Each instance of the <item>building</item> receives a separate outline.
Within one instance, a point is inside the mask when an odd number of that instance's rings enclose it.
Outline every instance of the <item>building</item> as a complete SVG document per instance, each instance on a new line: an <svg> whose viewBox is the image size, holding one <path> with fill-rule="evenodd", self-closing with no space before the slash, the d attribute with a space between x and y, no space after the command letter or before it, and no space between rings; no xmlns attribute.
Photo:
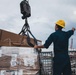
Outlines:
<svg viewBox="0 0 76 75"><path fill-rule="evenodd" d="M69 49L69 52L71 64L72 74L75 75L76 75L76 49Z"/></svg>

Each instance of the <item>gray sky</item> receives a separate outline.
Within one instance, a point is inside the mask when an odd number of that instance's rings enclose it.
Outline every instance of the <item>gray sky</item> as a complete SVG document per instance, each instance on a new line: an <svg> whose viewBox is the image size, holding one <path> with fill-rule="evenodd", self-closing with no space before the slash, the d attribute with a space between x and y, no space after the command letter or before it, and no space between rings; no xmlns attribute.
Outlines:
<svg viewBox="0 0 76 75"><path fill-rule="evenodd" d="M70 28L75 27L76 29L76 0L29 0L29 1L31 8L31 17L29 18L28 19L30 27L31 32L32 32L37 39L42 40L43 44L44 43L48 36L53 32L54 32L54 26L56 21L60 19L61 19L65 20L66 24L66 25L65 29L62 29L66 31L72 29ZM19 5L22 0L0 0L0 29L2 29L10 31L18 34L21 30L21 29L24 24L24 20L21 19L22 14L20 12L20 5ZM71 40L72 37L73 39L73 47L76 48L76 30L74 34L70 39ZM70 46L70 41L69 43Z"/></svg>

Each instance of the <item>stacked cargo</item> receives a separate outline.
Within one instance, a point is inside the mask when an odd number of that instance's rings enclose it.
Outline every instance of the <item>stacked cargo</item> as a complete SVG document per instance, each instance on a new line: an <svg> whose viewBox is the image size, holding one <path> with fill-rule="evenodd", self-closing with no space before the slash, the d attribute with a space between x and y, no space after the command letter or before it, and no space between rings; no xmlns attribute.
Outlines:
<svg viewBox="0 0 76 75"><path fill-rule="evenodd" d="M22 70L22 73L20 75L34 75L38 75L39 69L38 53L32 48L25 48L19 47L21 48L17 47L1 47L2 55L0 58L0 70L4 70L9 72L12 71L10 72L14 71L12 72L17 72L17 74L14 74L17 75L18 74L19 75L19 73L20 73L20 70ZM12 73L10 74L12 75Z"/></svg>
<svg viewBox="0 0 76 75"><path fill-rule="evenodd" d="M9 68L11 65L10 66L11 56L3 56L1 57L0 58L0 69Z"/></svg>
<svg viewBox="0 0 76 75"><path fill-rule="evenodd" d="M17 34L7 31L3 30L0 29L0 46L12 46L25 47L30 47L30 46L27 42L27 36L25 34L24 36ZM35 45L35 42L33 38L30 38L30 43L34 45ZM37 41L41 43L41 41L37 40Z"/></svg>
<svg viewBox="0 0 76 75"><path fill-rule="evenodd" d="M0 60L3 60L3 61L4 62L0 61L1 65L0 66L3 65L0 69L1 70L0 74L1 73L0 75L2 74L3 75L7 74L14 75L38 75L40 67L39 68L39 63L38 54L37 50L32 47L30 47L30 46L27 42L27 36L25 35L23 36L18 34L12 33L8 31L2 30L0 30L0 45L1 47L0 48L2 52L0 52L1 54ZM32 38L30 38L30 43L34 45L35 45L34 39ZM41 44L41 41L37 40L38 44ZM6 57L6 59L5 58L7 55L8 59ZM7 59L7 61L4 61L6 60ZM6 68L1 68L4 67ZM6 64L3 64L4 63Z"/></svg>

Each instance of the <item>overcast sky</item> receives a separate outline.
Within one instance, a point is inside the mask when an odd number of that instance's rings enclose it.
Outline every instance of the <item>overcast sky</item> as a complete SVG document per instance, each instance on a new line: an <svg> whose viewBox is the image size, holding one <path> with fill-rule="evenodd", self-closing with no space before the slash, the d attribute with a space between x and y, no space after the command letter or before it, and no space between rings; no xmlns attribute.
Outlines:
<svg viewBox="0 0 76 75"><path fill-rule="evenodd" d="M62 19L66 22L66 26L64 30L63 28L63 30L67 31L71 29L73 27L75 27L76 29L76 0L29 0L29 1L31 8L31 17L29 18L28 19L30 27L31 32L32 32L37 39L42 40L42 43L46 42L45 41L52 32L54 32L54 30L55 22L60 19ZM22 14L20 12L20 5L19 5L22 0L0 0L0 29L2 29L10 31L18 34L21 30L21 29L24 24L24 20L21 19ZM70 41L73 37L73 48L76 48L76 30L74 34L70 39ZM69 47L70 45L71 40L69 43Z"/></svg>

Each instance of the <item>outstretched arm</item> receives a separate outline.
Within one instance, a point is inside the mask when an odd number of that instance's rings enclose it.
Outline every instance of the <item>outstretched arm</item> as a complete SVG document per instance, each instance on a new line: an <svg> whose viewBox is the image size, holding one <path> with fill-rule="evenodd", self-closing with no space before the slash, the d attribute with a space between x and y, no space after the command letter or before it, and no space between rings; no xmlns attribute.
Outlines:
<svg viewBox="0 0 76 75"><path fill-rule="evenodd" d="M76 30L73 26L72 30L75 31Z"/></svg>
<svg viewBox="0 0 76 75"><path fill-rule="evenodd" d="M76 29L73 27L71 30L67 31L68 38L70 38L74 33L74 32Z"/></svg>

